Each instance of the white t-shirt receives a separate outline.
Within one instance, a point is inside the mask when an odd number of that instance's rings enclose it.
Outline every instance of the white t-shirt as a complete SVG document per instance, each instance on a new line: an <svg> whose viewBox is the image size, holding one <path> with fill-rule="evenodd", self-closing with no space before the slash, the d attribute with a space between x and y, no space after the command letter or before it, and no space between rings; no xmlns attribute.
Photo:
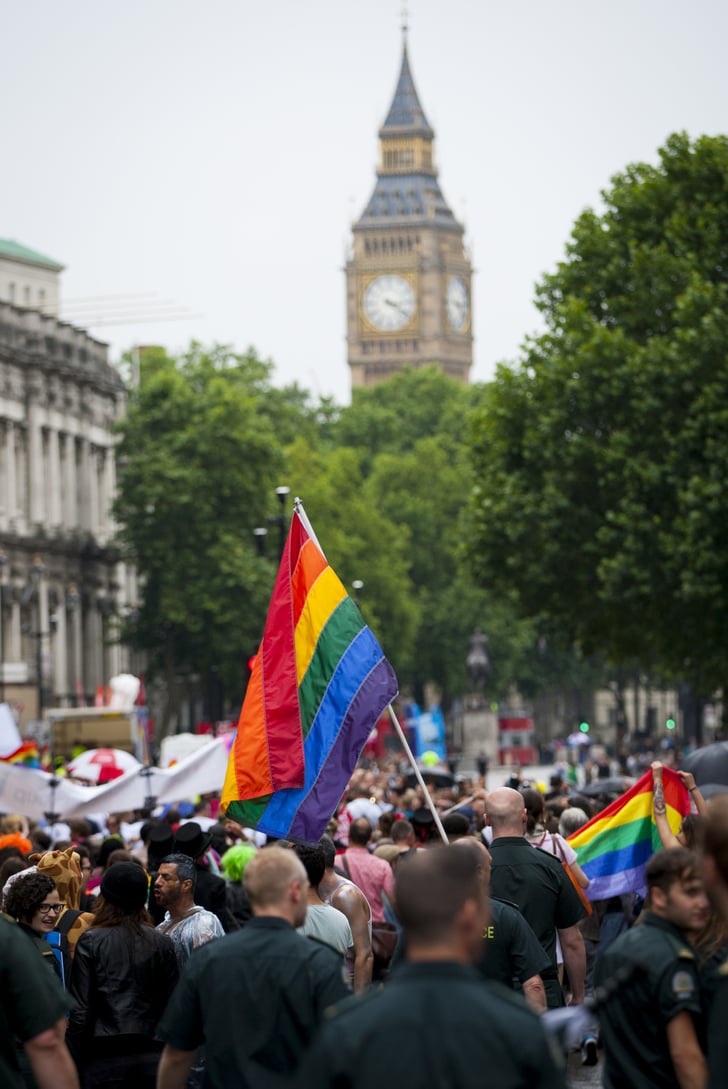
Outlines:
<svg viewBox="0 0 728 1089"><path fill-rule="evenodd" d="M353 944L353 937L348 919L339 910L328 904L308 904L305 923L297 929L299 934L312 937L330 946L343 956Z"/></svg>

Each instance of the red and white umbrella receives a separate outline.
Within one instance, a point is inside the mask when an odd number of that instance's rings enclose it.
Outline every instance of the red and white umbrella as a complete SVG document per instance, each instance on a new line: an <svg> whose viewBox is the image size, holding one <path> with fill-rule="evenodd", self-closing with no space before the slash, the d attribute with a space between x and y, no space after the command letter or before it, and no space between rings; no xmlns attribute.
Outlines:
<svg viewBox="0 0 728 1089"><path fill-rule="evenodd" d="M102 784L113 780L130 771L138 769L142 765L131 753L115 748L100 748L86 750L71 761L67 766L69 775L96 784Z"/></svg>

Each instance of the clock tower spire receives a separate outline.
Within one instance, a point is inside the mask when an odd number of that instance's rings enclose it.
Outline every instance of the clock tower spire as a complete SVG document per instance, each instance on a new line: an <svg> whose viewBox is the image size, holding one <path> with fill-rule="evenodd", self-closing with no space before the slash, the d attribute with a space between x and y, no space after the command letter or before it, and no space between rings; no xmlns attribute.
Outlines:
<svg viewBox="0 0 728 1089"><path fill-rule="evenodd" d="M444 372L467 382L472 360L471 293L472 267L464 246L464 228L457 222L440 189L434 157L434 134L420 102L410 67L405 12L401 66L392 102L379 132L380 153L375 188L361 216L352 228L353 240L346 268L348 358L353 386L373 385L407 366L418 367L437 363Z"/></svg>

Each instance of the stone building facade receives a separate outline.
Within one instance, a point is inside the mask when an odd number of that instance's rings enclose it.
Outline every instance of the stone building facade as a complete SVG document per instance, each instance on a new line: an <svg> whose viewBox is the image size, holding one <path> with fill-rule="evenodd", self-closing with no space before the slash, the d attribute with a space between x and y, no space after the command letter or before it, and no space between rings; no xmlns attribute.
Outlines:
<svg viewBox="0 0 728 1089"><path fill-rule="evenodd" d="M464 241L464 228L455 218L440 189L434 155L434 133L421 106L411 72L405 36L401 68L392 104L380 132L380 158L374 190L363 213L354 226L351 250L346 265L347 303L347 352L353 387L374 385L408 366L416 368L436 363L444 373L467 383L472 363L472 265Z"/></svg>
<svg viewBox="0 0 728 1089"><path fill-rule="evenodd" d="M46 706L91 702L98 687L128 667L125 650L118 642L119 621L133 608L137 597L133 573L122 564L113 545L114 527L110 510L116 487L113 426L125 409L125 389L117 372L108 363L106 345L38 308L0 300L0 655L0 698L15 704L24 723L39 718L39 702ZM11 282L21 283L22 267Z"/></svg>

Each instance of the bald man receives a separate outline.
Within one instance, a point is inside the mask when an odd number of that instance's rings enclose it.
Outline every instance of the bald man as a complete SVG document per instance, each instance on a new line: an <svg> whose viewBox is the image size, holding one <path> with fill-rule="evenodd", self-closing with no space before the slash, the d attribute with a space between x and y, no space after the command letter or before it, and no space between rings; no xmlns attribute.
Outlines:
<svg viewBox="0 0 728 1089"><path fill-rule="evenodd" d="M399 915L404 930L408 956L384 986L340 1004L326 1022L301 1065L298 1085L320 1089L369 1089L381 1085L406 1087L447 1086L451 1089L481 1089L486 1083L502 1089L565 1089L564 1064L539 1019L519 997L496 985L485 982L470 963L481 951L484 931L490 923L487 888L478 851L453 845L419 852L396 870L395 887Z"/></svg>
<svg viewBox="0 0 728 1089"><path fill-rule="evenodd" d="M581 1004L584 999L585 953L583 938L577 924L584 915L584 908L558 858L529 844L524 837L526 826L526 812L522 796L514 789L504 787L489 793L486 804L487 822L492 827L493 837L491 845L491 895L515 903L539 940L549 960L549 968L541 973L549 1008L563 1006L564 998L558 978L556 951L556 933L560 939L571 992L570 1004Z"/></svg>

